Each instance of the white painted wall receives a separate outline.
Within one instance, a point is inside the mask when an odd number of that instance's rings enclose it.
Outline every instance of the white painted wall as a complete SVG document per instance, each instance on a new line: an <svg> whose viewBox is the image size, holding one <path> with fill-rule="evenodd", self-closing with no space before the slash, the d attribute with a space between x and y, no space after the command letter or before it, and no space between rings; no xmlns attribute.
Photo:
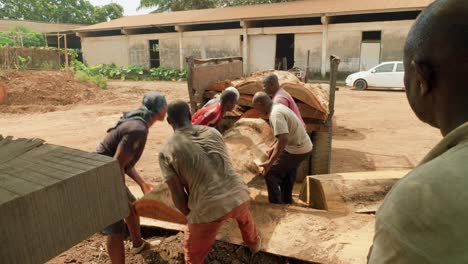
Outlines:
<svg viewBox="0 0 468 264"><path fill-rule="evenodd" d="M294 54L295 60L294 65L301 68L305 70L307 66L307 56L308 50L310 51L309 62L309 70L315 72L319 72L321 68L322 40L322 33L303 33L301 34L295 34L295 49Z"/></svg>
<svg viewBox="0 0 468 264"><path fill-rule="evenodd" d="M82 46L84 59L85 63L89 65L98 64L110 64L114 63L118 66L126 66L130 64L129 55L129 45L127 36L113 36L109 37L98 37L82 38Z"/></svg>
<svg viewBox="0 0 468 264"><path fill-rule="evenodd" d="M251 35L248 40L249 44L249 73L256 71L274 69L275 62L276 48L276 35Z"/></svg>

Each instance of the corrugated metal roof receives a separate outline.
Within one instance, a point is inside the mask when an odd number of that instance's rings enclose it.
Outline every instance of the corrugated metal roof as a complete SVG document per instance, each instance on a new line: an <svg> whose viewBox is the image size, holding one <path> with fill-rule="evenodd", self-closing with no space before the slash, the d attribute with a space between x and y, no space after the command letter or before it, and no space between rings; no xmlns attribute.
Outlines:
<svg viewBox="0 0 468 264"><path fill-rule="evenodd" d="M124 17L110 21L76 29L81 32L129 28L133 28L153 26L168 26L190 24L224 22L244 20L269 19L280 18L309 17L320 16L326 14L352 14L409 10L421 10L434 1L432 0L310 0L306 1L297 1L285 3L269 4L235 7L172 12L150 14Z"/></svg>
<svg viewBox="0 0 468 264"><path fill-rule="evenodd" d="M60 32L65 31L71 31L84 26L85 25L79 24L62 24L43 22L24 20L20 20L0 19L0 32L9 31L12 27L19 26L23 26L35 31L42 33Z"/></svg>

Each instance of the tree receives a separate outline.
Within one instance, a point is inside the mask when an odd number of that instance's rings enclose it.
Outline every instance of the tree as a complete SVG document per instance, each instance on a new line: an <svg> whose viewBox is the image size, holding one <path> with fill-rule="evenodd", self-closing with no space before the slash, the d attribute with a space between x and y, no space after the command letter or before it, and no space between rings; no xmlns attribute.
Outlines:
<svg viewBox="0 0 468 264"><path fill-rule="evenodd" d="M42 34L38 32L33 31L23 26L16 26L12 28L11 27L10 31L4 32L0 34L0 39L3 39L5 43L2 44L8 45L28 47L38 47L45 46L45 40Z"/></svg>
<svg viewBox="0 0 468 264"><path fill-rule="evenodd" d="M140 4L139 9L144 8L155 8L155 12L175 11L199 9L212 8L218 7L219 8L232 6L249 5L258 4L273 3L295 1L293 0L140 0Z"/></svg>
<svg viewBox="0 0 468 264"><path fill-rule="evenodd" d="M106 5L102 6L95 7L94 13L93 16L94 23L97 23L111 20L122 17L124 11L123 7L118 4L114 3L111 3Z"/></svg>
<svg viewBox="0 0 468 264"><path fill-rule="evenodd" d="M94 6L87 0L12 0L0 0L0 18L17 19L23 19L56 23L66 23L89 24L107 21L109 19L114 19L123 15L123 8L117 4L110 4L99 7Z"/></svg>

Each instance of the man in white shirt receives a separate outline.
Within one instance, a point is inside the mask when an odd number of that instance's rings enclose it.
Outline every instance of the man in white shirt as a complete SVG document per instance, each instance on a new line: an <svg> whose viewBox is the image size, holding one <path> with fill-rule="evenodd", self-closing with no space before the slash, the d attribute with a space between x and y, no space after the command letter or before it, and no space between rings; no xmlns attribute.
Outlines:
<svg viewBox="0 0 468 264"><path fill-rule="evenodd" d="M268 150L269 159L265 162L259 165L264 169L262 174L265 178L268 190L269 203L284 204L292 204L292 192L296 177L296 172L301 162L309 156L312 150L312 143L301 121L291 109L281 104L275 104L267 94L263 92L257 92L253 99L253 105L255 109L261 113L269 116L269 121L277 141L269 152Z"/></svg>

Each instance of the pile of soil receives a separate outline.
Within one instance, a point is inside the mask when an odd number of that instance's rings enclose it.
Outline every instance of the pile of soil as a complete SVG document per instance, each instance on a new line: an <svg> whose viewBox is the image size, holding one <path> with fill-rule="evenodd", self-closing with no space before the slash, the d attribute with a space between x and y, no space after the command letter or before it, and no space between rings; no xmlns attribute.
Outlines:
<svg viewBox="0 0 468 264"><path fill-rule="evenodd" d="M0 85L6 89L7 95L7 101L2 105L0 105L0 112L7 113L20 113L45 112L56 111L59 107L70 105L95 99L102 91L94 84L87 82L82 83L74 79L72 75L68 76L64 72L58 71L12 71L4 74L0 79Z"/></svg>

